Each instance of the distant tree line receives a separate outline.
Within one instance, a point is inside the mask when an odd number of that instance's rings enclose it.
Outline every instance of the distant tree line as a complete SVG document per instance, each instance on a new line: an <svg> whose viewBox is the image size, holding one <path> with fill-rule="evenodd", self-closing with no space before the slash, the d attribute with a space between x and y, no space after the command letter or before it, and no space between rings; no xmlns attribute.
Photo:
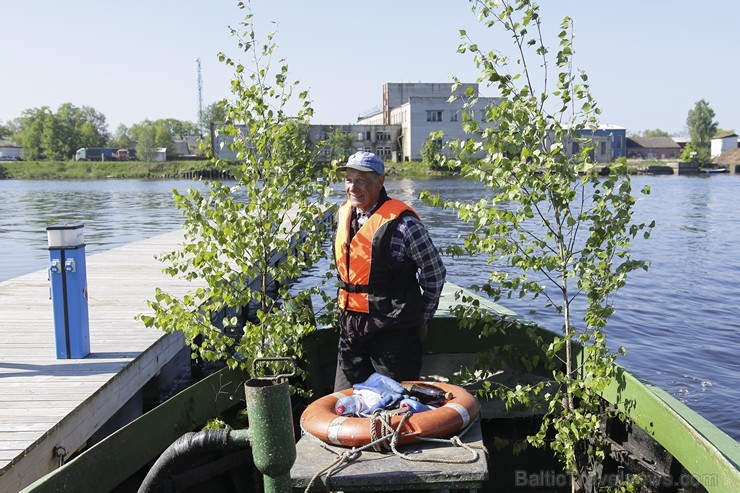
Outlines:
<svg viewBox="0 0 740 493"><path fill-rule="evenodd" d="M22 147L24 158L32 160L65 160L73 156L78 147L102 147L108 139L106 120L104 115L91 107L84 106L80 108L68 103L64 103L54 112L46 106L24 110L19 118L10 123L10 131L12 140Z"/></svg>
<svg viewBox="0 0 740 493"><path fill-rule="evenodd" d="M64 160L73 159L78 148L89 147L135 148L138 158L149 161L156 155L156 149L165 148L172 154L173 137L199 135L199 127L197 123L169 118L152 121L147 119L128 127L121 123L112 135L108 131L105 116L90 106L77 107L70 103L64 103L54 112L46 106L24 110L20 117L5 123L0 122L0 140L11 140L23 148L23 158L30 160ZM714 120L715 112L703 98L688 112L687 125L691 140L682 151L681 160L689 162L694 162L704 165L711 163L711 140L714 136L733 132L718 127L718 123ZM332 159L344 159L351 148L352 136L338 130L327 139ZM224 110L224 101L217 101L204 108L202 119L207 129L211 123L227 123ZM669 133L660 128L630 132L630 136L643 137L671 137ZM425 150L425 159L430 160L439 153L431 143ZM210 141L210 135L205 135L203 140Z"/></svg>
<svg viewBox="0 0 740 493"><path fill-rule="evenodd" d="M28 160L54 160L58 161L74 159L77 150L86 147L105 147L135 149L140 160L151 161L156 154L156 149L165 148L171 153L173 146L173 138L177 136L192 136L199 135L199 125L193 122L177 120L173 118L160 119L153 121L146 119L129 127L121 123L112 135L109 133L105 115L89 106L78 107L70 103L64 103L54 112L47 106L23 110L20 117L4 124L0 121L0 139L9 140L22 147L22 158ZM203 112L203 122L223 123L223 115L220 102L209 105Z"/></svg>
<svg viewBox="0 0 740 493"><path fill-rule="evenodd" d="M671 137L672 135L665 131L659 128L654 129L648 129L641 131L633 132L629 132L629 137L644 137L648 138L653 137Z"/></svg>

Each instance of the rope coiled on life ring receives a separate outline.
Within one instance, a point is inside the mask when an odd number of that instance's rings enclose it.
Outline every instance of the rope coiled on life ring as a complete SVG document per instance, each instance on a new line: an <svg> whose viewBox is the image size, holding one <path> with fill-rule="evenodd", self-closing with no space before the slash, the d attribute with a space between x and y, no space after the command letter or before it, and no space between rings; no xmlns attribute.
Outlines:
<svg viewBox="0 0 740 493"><path fill-rule="evenodd" d="M474 396L459 386L435 381L434 385L444 391L451 393L453 397L435 409L414 414L405 418L400 414L391 414L387 424L377 419L362 417L337 416L334 411L335 404L342 396L353 394L353 389L348 389L322 397L309 405L303 413L300 420L301 428L329 444L350 447L361 447L392 430L398 429L398 444L404 444L418 442L420 437L433 438L447 438L455 435L477 417L480 411L480 404ZM401 382L405 387L422 382Z"/></svg>
<svg viewBox="0 0 740 493"><path fill-rule="evenodd" d="M301 430L327 450L338 456L333 463L317 472L310 481L305 491L308 492L319 477L326 472L326 485L329 492L331 476L343 467L360 457L362 451L373 449L379 452L390 449L397 457L411 461L449 463L473 463L481 457L475 449L481 449L487 454L486 446L466 444L460 439L475 421L480 411L480 405L475 397L460 387L450 384L434 382L442 390L452 393L453 397L436 409L414 414L397 410L377 412L368 418L353 418L335 415L334 406L339 398L352 394L353 390L349 389L322 397L310 405L301 416L300 424ZM445 442L472 452L469 459L429 458L407 455L397 449L397 445L422 441ZM326 444L353 447L340 454ZM418 382L401 382L405 386Z"/></svg>

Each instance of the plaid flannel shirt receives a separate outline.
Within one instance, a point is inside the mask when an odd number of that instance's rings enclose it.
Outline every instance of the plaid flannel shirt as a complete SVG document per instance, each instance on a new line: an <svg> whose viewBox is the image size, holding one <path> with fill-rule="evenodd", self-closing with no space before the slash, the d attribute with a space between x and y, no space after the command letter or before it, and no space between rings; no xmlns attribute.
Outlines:
<svg viewBox="0 0 740 493"><path fill-rule="evenodd" d="M427 322L432 319L438 306L446 275L446 269L443 264L440 256L429 235L427 230L415 216L403 216L399 222L390 242L391 255L399 262L409 258L419 267L418 281L423 292L424 318Z"/></svg>

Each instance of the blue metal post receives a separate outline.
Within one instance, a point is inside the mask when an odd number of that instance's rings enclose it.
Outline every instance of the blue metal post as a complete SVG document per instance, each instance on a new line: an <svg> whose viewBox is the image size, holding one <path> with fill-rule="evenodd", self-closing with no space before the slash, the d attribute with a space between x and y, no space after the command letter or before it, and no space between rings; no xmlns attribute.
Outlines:
<svg viewBox="0 0 740 493"><path fill-rule="evenodd" d="M57 359L78 359L86 357L90 352L88 306L85 252L85 246L83 238L83 224L74 226L63 226L47 227L50 260L49 277L51 284L51 296L53 307L56 348Z"/></svg>

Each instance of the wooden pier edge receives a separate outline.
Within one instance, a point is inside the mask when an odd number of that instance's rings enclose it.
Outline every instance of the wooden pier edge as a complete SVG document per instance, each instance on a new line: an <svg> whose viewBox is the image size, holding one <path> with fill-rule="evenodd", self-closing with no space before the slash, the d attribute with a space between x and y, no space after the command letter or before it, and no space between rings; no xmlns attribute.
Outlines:
<svg viewBox="0 0 740 493"><path fill-rule="evenodd" d="M166 334L159 330L145 327L135 316L149 311L147 300L153 299L157 286L178 296L194 288L190 282L168 276L162 272L164 265L154 257L178 248L183 239L183 231L177 230L86 257L88 282L91 354L82 359L57 359L54 347L54 323L46 269L0 283L0 448L0 491L9 493L18 491L60 466L59 450L67 458L86 445L93 436L185 347L183 333Z"/></svg>
<svg viewBox="0 0 740 493"><path fill-rule="evenodd" d="M0 470L0 491L17 491L39 478L39 473L46 474L61 466L56 451L60 446L69 456L86 445L88 439L118 411L117 401L113 394L133 395L159 372L162 361L170 361L185 346L182 333L164 334L148 351L138 356L93 395L78 405L75 409L30 446L23 455L16 458Z"/></svg>

